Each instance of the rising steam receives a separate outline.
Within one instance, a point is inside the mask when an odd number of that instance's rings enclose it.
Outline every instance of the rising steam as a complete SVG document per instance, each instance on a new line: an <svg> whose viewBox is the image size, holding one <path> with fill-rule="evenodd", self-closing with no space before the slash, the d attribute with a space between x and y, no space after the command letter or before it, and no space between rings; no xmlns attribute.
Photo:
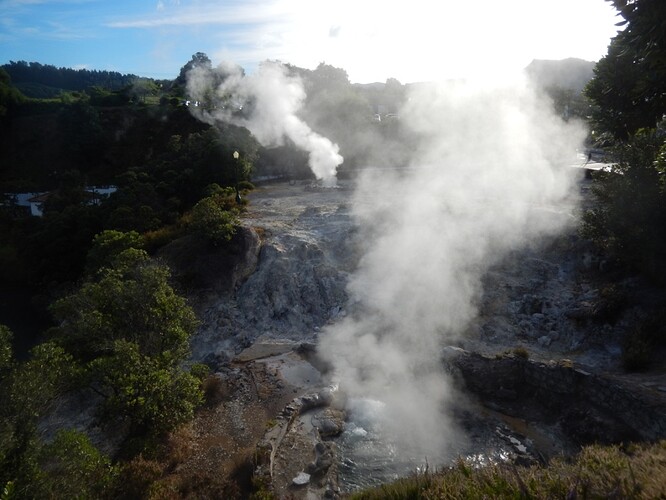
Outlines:
<svg viewBox="0 0 666 500"><path fill-rule="evenodd" d="M320 342L320 353L332 364L341 389L353 398L379 400L385 405L386 431L425 456L441 456L453 432L442 411L453 395L440 363L441 347L458 337L476 314L475 304L481 292L480 280L487 268L511 250L561 229L566 221L548 208L569 194L573 179L562 153L574 152L583 140L583 127L565 123L525 85L489 89L466 84L422 86L412 93L399 118L418 138L410 167L400 171L369 171L360 178L353 205L365 252L349 285L351 316L327 329Z"/></svg>
<svg viewBox="0 0 666 500"><path fill-rule="evenodd" d="M187 90L192 99L207 103L206 107L198 110L197 116L213 124L217 120L246 127L263 146L275 146L282 145L285 138L290 139L296 146L309 154L309 165L317 180L328 186L335 186L337 168L343 161L337 145L312 130L298 115L306 96L299 78L287 75L284 66L278 63L266 62L261 65L256 72L248 76L244 76L240 68L224 64L213 70L204 66L197 66L188 73Z"/></svg>

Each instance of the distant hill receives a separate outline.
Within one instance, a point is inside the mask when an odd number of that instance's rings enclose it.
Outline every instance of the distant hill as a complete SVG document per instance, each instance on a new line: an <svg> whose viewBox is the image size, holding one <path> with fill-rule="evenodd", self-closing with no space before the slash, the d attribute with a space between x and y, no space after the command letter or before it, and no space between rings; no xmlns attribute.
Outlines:
<svg viewBox="0 0 666 500"><path fill-rule="evenodd" d="M596 62L593 62L575 58L569 58L561 60L534 60L524 69L528 76L539 86L543 88L559 87L560 88L573 90L577 93L581 93L585 85L593 78L593 72Z"/></svg>
<svg viewBox="0 0 666 500"><path fill-rule="evenodd" d="M13 84L29 97L44 98L53 97L63 90L72 91L81 91L93 86L97 86L112 91L119 90L132 84L138 77L131 74L122 74L118 72L67 68L58 68L54 66L41 64L36 62L11 61L1 66L9 75Z"/></svg>

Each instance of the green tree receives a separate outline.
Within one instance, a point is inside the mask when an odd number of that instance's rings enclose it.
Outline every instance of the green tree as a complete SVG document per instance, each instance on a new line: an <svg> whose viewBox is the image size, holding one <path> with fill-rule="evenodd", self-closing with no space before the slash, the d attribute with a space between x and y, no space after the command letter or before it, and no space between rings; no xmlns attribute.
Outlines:
<svg viewBox="0 0 666 500"><path fill-rule="evenodd" d="M30 360L19 364L12 360L9 361L9 368L0 373L0 398L3 402L0 406L0 488L12 482L16 497L33 496L28 494L39 473L38 454L40 443L36 432L38 420L45 415L53 401L72 385L76 370L71 357L61 348L52 343L43 343L32 349ZM5 327L1 327L3 351L10 353L6 341L12 334Z"/></svg>
<svg viewBox="0 0 666 500"><path fill-rule="evenodd" d="M104 268L113 267L116 260L121 253L131 248L138 249L142 249L143 245L143 241L140 235L135 231L124 232L113 230L105 230L94 237L92 246L88 253L86 261L86 269L88 274L92 274L98 270Z"/></svg>
<svg viewBox="0 0 666 500"><path fill-rule="evenodd" d="M220 197L213 196L202 199L196 204L192 210L191 219L191 226L194 232L216 245L226 241L230 241L236 231L238 222L234 214L221 206L221 201Z"/></svg>
<svg viewBox="0 0 666 500"><path fill-rule="evenodd" d="M99 387L105 394L104 410L109 417L126 419L132 424L132 433L136 435L146 433L157 435L171 430L178 425L191 419L197 406L203 401L203 394L200 388L200 380L174 364L165 364L159 359L141 354L140 347L135 343L122 339L116 341L112 347L112 355L99 358L92 363L91 367L99 376Z"/></svg>
<svg viewBox="0 0 666 500"><path fill-rule="evenodd" d="M666 189L663 181L666 170L666 143L662 135L653 130L645 129L634 135L629 142L617 148L618 161L611 172L599 172L594 190L598 200L598 205L584 215L584 231L610 256L626 263L655 280L666 280Z"/></svg>
<svg viewBox="0 0 666 500"><path fill-rule="evenodd" d="M202 67L209 70L212 70L212 62L206 54L202 52L196 52L192 57L181 69L178 76L174 81L174 89L180 96L184 95L184 91L187 81L189 71L196 67Z"/></svg>
<svg viewBox="0 0 666 500"><path fill-rule="evenodd" d="M166 363L183 360L189 350L189 339L196 325L195 315L184 299L176 294L168 282L170 272L166 266L157 264L150 259L145 251L131 248L118 254L112 266L100 270L95 280L85 282L77 292L54 303L51 309L60 326L53 329L52 333L61 344L78 359L86 361L113 353L114 341L122 339L136 343L143 355L158 357Z"/></svg>
<svg viewBox="0 0 666 500"><path fill-rule="evenodd" d="M59 159L65 164L69 164L82 171L87 171L97 166L102 160L107 147L99 112L95 107L82 100L79 100L70 105L62 107L58 115L58 131L60 135L60 144L65 158Z"/></svg>
<svg viewBox="0 0 666 500"><path fill-rule="evenodd" d="M585 91L588 98L597 106L593 114L597 126L602 131L608 131L621 140L626 140L640 128L653 127L661 120L666 110L666 32L663 25L666 14L666 2L659 0L608 0L617 8L623 20L618 24L624 26L624 30L620 32L612 39L607 55L599 61L594 71L595 75Z"/></svg>
<svg viewBox="0 0 666 500"><path fill-rule="evenodd" d="M133 436L160 434L191 418L194 410L201 400L200 381L182 369L181 365L189 351L189 339L196 325L196 317L183 298L176 294L169 284L169 269L151 260L145 251L133 247L137 235L107 232L98 236L95 247L103 267L74 293L54 303L52 310L60 325L50 331L56 341L70 352L85 369L91 388L105 398L101 408L106 418L120 418L129 421Z"/></svg>
<svg viewBox="0 0 666 500"><path fill-rule="evenodd" d="M0 120L8 113L8 111L13 109L26 100L22 93L12 85L11 78L4 68L0 68Z"/></svg>
<svg viewBox="0 0 666 500"><path fill-rule="evenodd" d="M117 470L111 463L110 459L93 446L87 436L74 430L60 430L51 443L41 446L37 456L39 469L34 482L30 487L31 493L37 498L74 499L92 499L111 498L117 474Z"/></svg>
<svg viewBox="0 0 666 500"><path fill-rule="evenodd" d="M621 41L616 38L610 43L608 55L601 59L595 67L593 79L589 82L585 90L585 94L594 105L592 109L592 117L596 133L609 132L614 138L625 141L641 127L654 126L656 122L655 111L650 103L641 98L645 82L643 70L634 63L632 55L626 50Z"/></svg>
<svg viewBox="0 0 666 500"><path fill-rule="evenodd" d="M70 205L59 211L49 211L41 218L32 217L21 221L17 232L17 246L20 252L19 256L28 274L28 280L45 288L58 283L72 282L79 279L83 270L86 256L94 236L102 230L103 226L101 207L85 205Z"/></svg>
<svg viewBox="0 0 666 500"><path fill-rule="evenodd" d="M666 15L666 3L658 0L610 0L615 6L624 20L618 24L626 26L612 41L607 54L595 67L595 76L586 88L586 93L595 106L593 116L600 131L610 132L618 144L616 148L617 163L610 173L599 173L595 187L598 200L597 207L585 214L584 229L608 254L658 280L666 280L666 198L664 190L665 151L663 130L654 129L666 113L666 31L662 28Z"/></svg>

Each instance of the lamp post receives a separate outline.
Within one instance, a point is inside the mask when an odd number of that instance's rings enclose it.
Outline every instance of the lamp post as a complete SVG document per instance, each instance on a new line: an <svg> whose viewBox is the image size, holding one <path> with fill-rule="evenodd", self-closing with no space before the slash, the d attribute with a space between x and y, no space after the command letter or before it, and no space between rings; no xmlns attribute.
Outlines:
<svg viewBox="0 0 666 500"><path fill-rule="evenodd" d="M234 164L235 184L236 196L235 200L237 204L240 204L242 200L241 198L238 183L239 185L239 159L240 155L238 151L233 151Z"/></svg>

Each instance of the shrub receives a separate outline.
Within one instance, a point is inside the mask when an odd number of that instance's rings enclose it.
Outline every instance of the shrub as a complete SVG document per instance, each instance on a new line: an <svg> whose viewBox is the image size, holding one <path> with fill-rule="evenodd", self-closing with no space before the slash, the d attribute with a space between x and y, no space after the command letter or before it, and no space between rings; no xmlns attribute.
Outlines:
<svg viewBox="0 0 666 500"><path fill-rule="evenodd" d="M159 249L183 235L183 229L180 224L175 224L161 227L155 230L147 232L143 234L143 246L149 254L154 254Z"/></svg>
<svg viewBox="0 0 666 500"><path fill-rule="evenodd" d="M123 498L132 499L145 498L146 494L153 483L157 481L163 476L164 470L161 464L155 461L146 459L141 455L139 455L128 462L121 468L118 485L119 485L118 497Z"/></svg>
<svg viewBox="0 0 666 500"><path fill-rule="evenodd" d="M33 485L46 497L55 498L110 498L117 472L116 468L112 466L109 458L103 455L93 446L85 435L73 430L59 431L53 442L43 447L39 455L41 471L38 475L38 484Z"/></svg>
<svg viewBox="0 0 666 500"><path fill-rule="evenodd" d="M202 363L194 363L190 368L190 374L196 378L202 381L208 376L210 372L210 368L206 364Z"/></svg>
<svg viewBox="0 0 666 500"><path fill-rule="evenodd" d="M222 378L215 374L209 374L204 380L202 384L203 388L204 398L207 405L212 406L222 402L229 394L229 390L226 384Z"/></svg>
<svg viewBox="0 0 666 500"><path fill-rule="evenodd" d="M547 466L519 467L509 464L495 464L484 467L475 467L461 460L456 466L428 476L418 475L352 495L354 499L370 500L374 499L459 498L491 498L495 499L544 498L661 498L666 487L666 440L656 444L632 447L629 454L617 446L606 447L598 446L585 447L574 460L556 458Z"/></svg>
<svg viewBox="0 0 666 500"><path fill-rule="evenodd" d="M529 357L529 353L526 348L522 346L517 347L513 349L513 354L517 357L523 359L528 359Z"/></svg>
<svg viewBox="0 0 666 500"><path fill-rule="evenodd" d="M249 181L239 181L238 186L239 190L244 191L251 191L255 189L255 185L251 182Z"/></svg>
<svg viewBox="0 0 666 500"><path fill-rule="evenodd" d="M160 360L141 355L137 345L126 341L116 341L113 355L94 361L94 369L101 374L103 387L110 392L103 404L103 408L110 416L128 419L136 432L157 435L170 431L180 424L192 419L195 408L201 404L202 398L199 380L176 366L165 366Z"/></svg>
<svg viewBox="0 0 666 500"><path fill-rule="evenodd" d="M230 241L236 230L238 223L233 213L222 208L219 198L213 197L209 197L201 200L196 204L192 210L192 215L191 226L194 231L215 245L219 244L226 241Z"/></svg>

